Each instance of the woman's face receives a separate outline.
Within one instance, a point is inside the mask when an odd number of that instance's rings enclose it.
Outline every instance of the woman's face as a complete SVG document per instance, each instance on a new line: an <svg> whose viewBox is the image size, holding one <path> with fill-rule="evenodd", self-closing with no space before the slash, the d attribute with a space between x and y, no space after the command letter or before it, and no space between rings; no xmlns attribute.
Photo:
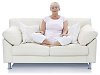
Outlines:
<svg viewBox="0 0 100 75"><path fill-rule="evenodd" d="M50 9L52 12L52 13L56 13L61 9L57 6L51 6Z"/></svg>

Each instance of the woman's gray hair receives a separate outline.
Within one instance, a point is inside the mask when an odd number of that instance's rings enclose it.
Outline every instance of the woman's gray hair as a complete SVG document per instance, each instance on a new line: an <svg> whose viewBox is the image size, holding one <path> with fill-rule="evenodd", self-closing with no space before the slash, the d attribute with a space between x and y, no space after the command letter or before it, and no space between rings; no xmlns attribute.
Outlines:
<svg viewBox="0 0 100 75"><path fill-rule="evenodd" d="M54 6L57 6L59 9L60 11L60 6L58 2L52 2L50 6L50 8Z"/></svg>

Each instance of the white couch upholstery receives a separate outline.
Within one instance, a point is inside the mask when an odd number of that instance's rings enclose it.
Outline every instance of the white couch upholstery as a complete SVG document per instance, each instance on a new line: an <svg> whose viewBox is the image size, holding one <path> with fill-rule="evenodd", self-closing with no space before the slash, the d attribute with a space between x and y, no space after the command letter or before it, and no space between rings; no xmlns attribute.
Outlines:
<svg viewBox="0 0 100 75"><path fill-rule="evenodd" d="M83 32L79 32L78 43L74 43L73 45L73 43L65 46L52 46L52 47L41 45L38 44L33 42L34 43L24 43L23 45L22 41L22 37L23 37L20 29L19 28L19 22L21 22L25 24L30 26L33 25L38 25L38 28L41 23L42 19L34 18L36 19L32 18L17 18L15 19L10 19L9 22L9 28L5 31L3 33L4 40L3 41L3 58L5 63L8 63L8 67L11 68L11 63L89 63L89 68L91 68L91 63L95 63L96 61L96 45L97 41L96 36L97 36L97 32L94 31L95 33L95 37L92 38L90 42L86 42L89 44L84 44L82 43L81 45L82 39L83 41L85 40L81 38L85 36L83 36L79 33L85 33L84 32L83 30L79 30ZM79 23L82 29L86 24L91 25L91 19L85 18L68 18L68 22L69 26L70 26L76 23ZM88 28L92 31L93 31L91 28L87 27ZM86 38L85 39L86 41Z"/></svg>

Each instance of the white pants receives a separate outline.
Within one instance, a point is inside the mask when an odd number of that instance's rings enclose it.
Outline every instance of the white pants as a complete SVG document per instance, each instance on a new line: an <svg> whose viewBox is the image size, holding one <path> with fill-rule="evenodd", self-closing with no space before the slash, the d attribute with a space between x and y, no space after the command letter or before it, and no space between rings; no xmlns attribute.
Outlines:
<svg viewBox="0 0 100 75"><path fill-rule="evenodd" d="M49 39L47 37L43 35L40 33L33 33L32 37L33 35L33 41L37 43L41 43L46 39L47 39L50 41L54 42L57 41L63 46L64 45L70 44L72 41L72 37L70 36L57 37L53 38L56 39L52 41L52 37L51 39Z"/></svg>

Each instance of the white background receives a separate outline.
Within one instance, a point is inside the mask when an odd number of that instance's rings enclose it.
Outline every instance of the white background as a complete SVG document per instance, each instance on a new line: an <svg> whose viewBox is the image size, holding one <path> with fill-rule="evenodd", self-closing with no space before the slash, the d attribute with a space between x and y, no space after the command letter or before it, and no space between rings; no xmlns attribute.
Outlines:
<svg viewBox="0 0 100 75"><path fill-rule="evenodd" d="M98 33L99 35L100 30L100 26L99 28L100 22L100 4L99 0L0 0L0 75L3 74L9 75L12 74L29 74L29 73L25 72L25 73L23 72L19 73L21 72L10 73L7 68L7 64L3 63L3 52L2 41L3 37L2 36L2 32L8 28L9 26L9 18L42 18L51 14L50 10L49 9L50 3L56 1L60 4L61 8L60 12L59 13L60 15L70 18L91 18L92 22L93 29L94 28ZM97 57L96 64L95 62L92 66L92 70L90 71L89 72L83 69L83 73L81 69L81 73L80 70L76 70L76 72L70 69L69 73L67 70L68 70L67 68L66 71L62 72L58 72L57 70L61 67L57 67L56 72L52 71L54 72L47 72L45 73L45 71L41 73L42 72L37 71L37 73L31 72L30 74L44 74L44 75L51 74L65 74L76 75L80 74L85 75L95 75L100 73L99 71L100 67L100 63L99 59L100 55L100 49L99 51L100 47L99 45L100 43L100 37L98 34L97 40L98 38L97 47Z"/></svg>

